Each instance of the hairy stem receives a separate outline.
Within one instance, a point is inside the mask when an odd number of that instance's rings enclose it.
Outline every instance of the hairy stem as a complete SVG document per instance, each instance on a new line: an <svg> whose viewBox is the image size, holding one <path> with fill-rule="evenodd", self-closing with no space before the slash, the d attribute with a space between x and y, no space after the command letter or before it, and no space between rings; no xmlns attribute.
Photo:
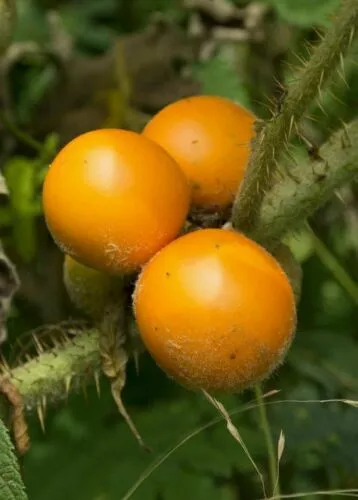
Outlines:
<svg viewBox="0 0 358 500"><path fill-rule="evenodd" d="M280 499L280 494L279 479L278 472L277 461L273 439L268 419L266 407L263 402L263 396L261 387L258 383L255 387L255 395L258 407L259 418L267 448L268 458L269 473L271 486L272 495L276 495L275 498Z"/></svg>
<svg viewBox="0 0 358 500"><path fill-rule="evenodd" d="M253 148L244 180L237 194L232 213L232 221L235 228L250 234L255 230L259 217L260 206L265 195L271 188L274 180L274 175L277 169L278 161L298 123L310 102L316 97L324 83L332 73L350 45L358 25L358 0L343 0L331 27L313 53L310 59L289 86L281 110L269 121L257 131L257 135L252 144Z"/></svg>
<svg viewBox="0 0 358 500"><path fill-rule="evenodd" d="M95 329L85 332L81 332L72 339L65 342L62 346L43 353L37 357L11 370L4 375L12 383L22 396L24 406L28 409L37 408L38 404L48 400L55 400L66 396L71 385L78 386L81 380L85 380L100 368L99 334Z"/></svg>
<svg viewBox="0 0 358 500"><path fill-rule="evenodd" d="M266 196L260 209L257 223L251 234L254 239L270 250L277 245L285 234L295 229L332 197L338 188L358 176L358 120L355 120L334 134L320 149L318 158L314 161L308 160L292 167L291 174L275 184L271 191Z"/></svg>

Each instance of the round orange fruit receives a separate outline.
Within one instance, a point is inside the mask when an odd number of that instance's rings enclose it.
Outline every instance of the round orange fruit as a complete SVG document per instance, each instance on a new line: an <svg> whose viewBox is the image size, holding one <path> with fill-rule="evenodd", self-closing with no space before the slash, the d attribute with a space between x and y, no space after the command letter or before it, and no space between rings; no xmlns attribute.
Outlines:
<svg viewBox="0 0 358 500"><path fill-rule="evenodd" d="M248 110L228 99L216 96L207 96L203 95L183 99L170 104L157 113L144 128L143 135L160 144L179 164L189 179L192 190L192 204L194 208L210 212L224 209L232 203L236 192L243 178L249 155L251 139L254 135L254 122L255 118Z"/></svg>
<svg viewBox="0 0 358 500"><path fill-rule="evenodd" d="M49 168L43 187L43 205L45 218L51 234L62 250L84 265L113 274L122 274L137 270L153 256L156 252L175 238L185 222L190 202L190 193L187 179L175 161L161 147L142 135L130 131L113 129L102 129L86 133L75 138L60 151Z"/></svg>
<svg viewBox="0 0 358 500"><path fill-rule="evenodd" d="M170 376L189 388L231 392L240 391L268 376L284 358L294 335L296 323L295 297L287 277L277 262L268 252L251 240L239 233L222 229L205 229L190 233L175 240L153 257L144 268L137 281L133 297L135 317L142 339L148 350L159 366Z"/></svg>

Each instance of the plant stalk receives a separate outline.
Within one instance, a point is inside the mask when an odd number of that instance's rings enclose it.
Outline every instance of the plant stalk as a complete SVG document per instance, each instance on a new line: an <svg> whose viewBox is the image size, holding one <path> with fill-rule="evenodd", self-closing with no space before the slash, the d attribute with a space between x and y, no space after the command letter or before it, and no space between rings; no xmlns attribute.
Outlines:
<svg viewBox="0 0 358 500"><path fill-rule="evenodd" d="M257 135L252 144L252 151L246 171L245 177L237 194L232 211L232 220L234 228L250 235L255 231L259 218L260 208L265 194L269 192L274 182L280 157L297 127L298 123L311 101L319 94L322 87L338 64L343 61L343 57L351 44L358 26L358 0L342 0L334 21L319 45L316 47L307 63L296 76L292 83L288 86L282 106L267 123L258 127Z"/></svg>
<svg viewBox="0 0 358 500"><path fill-rule="evenodd" d="M10 381L22 396L25 408L29 410L38 408L38 405L46 406L46 402L67 397L70 388L78 387L96 372L100 370L99 331L94 330L82 331L71 339L66 341L60 346L45 352L40 352L38 356L25 363L20 365L15 368L6 370L3 376Z"/></svg>
<svg viewBox="0 0 358 500"><path fill-rule="evenodd" d="M299 227L319 208L331 198L339 187L358 176L358 120L354 120L349 124L344 126L331 137L320 149L317 160L308 159L292 167L290 171L292 175L284 177L281 181L276 183L264 199L259 212L259 217L255 227L252 231L251 237L270 250L274 249L286 234Z"/></svg>

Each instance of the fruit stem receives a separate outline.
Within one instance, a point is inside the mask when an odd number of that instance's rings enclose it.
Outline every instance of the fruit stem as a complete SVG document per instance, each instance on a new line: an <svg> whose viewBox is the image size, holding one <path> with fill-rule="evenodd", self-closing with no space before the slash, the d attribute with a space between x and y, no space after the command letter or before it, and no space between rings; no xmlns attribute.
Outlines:
<svg viewBox="0 0 358 500"><path fill-rule="evenodd" d="M261 426L264 436L266 444L268 456L268 461L270 481L272 490L272 494L275 498L275 499L279 500L280 496L279 476L278 471L278 464L272 434L269 423L266 407L263 401L263 395L262 390L260 384L256 384L254 390L257 403L258 407L259 417Z"/></svg>
<svg viewBox="0 0 358 500"><path fill-rule="evenodd" d="M320 43L314 50L309 60L287 88L283 102L277 109L273 117L263 125L258 123L256 136L252 144L253 148L246 171L245 178L239 189L233 206L232 219L234 228L244 232L251 236L259 218L260 207L265 195L272 188L278 168L278 161L290 138L296 130L299 121L309 104L320 92L323 85L340 62L343 66L343 57L352 42L358 23L358 0L343 0L331 26Z"/></svg>
<svg viewBox="0 0 358 500"><path fill-rule="evenodd" d="M308 159L293 166L290 171L291 175L287 176L275 185L265 198L260 210L258 221L252 233L253 238L271 251L289 231L294 230L334 195L335 191L343 184L350 181L358 175L358 120L354 120L349 124L344 126L332 135L326 143L320 148L317 159L313 161Z"/></svg>

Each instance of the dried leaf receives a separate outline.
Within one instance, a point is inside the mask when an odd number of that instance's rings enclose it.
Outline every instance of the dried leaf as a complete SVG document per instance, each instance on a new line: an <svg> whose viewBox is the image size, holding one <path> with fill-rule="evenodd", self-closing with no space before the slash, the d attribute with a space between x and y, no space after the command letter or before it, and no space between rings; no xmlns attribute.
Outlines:
<svg viewBox="0 0 358 500"><path fill-rule="evenodd" d="M11 406L11 425L14 437L15 445L17 450L20 455L24 455L29 448L30 444L27 425L25 417L24 408L22 397L14 385L4 376L0 381L0 392L4 395Z"/></svg>
<svg viewBox="0 0 358 500"><path fill-rule="evenodd" d="M4 195L7 196L9 195L9 191L4 177L1 172L0 175L0 195Z"/></svg>
<svg viewBox="0 0 358 500"><path fill-rule="evenodd" d="M283 453L285 445L285 437L282 430L281 430L278 442L278 450L277 454L278 458L278 463L280 463Z"/></svg>
<svg viewBox="0 0 358 500"><path fill-rule="evenodd" d="M246 455L256 471L262 485L264 496L266 496L265 490L265 486L263 476L240 435L239 431L233 423L230 416L228 412L222 403L208 393L207 391L203 390L202 392L208 401L216 408L226 421L227 425L227 429L234 439L240 444Z"/></svg>
<svg viewBox="0 0 358 500"><path fill-rule="evenodd" d="M121 394L126 382L126 367L128 360L128 355L126 349L127 337L126 333L127 327L127 320L125 304L125 293L119 303L116 299L115 304L109 303L106 308L101 326L100 343L100 347L102 363L102 370L111 382L111 389L113 398L119 411L142 448L149 452L150 450L144 442L135 426L122 401Z"/></svg>
<svg viewBox="0 0 358 500"><path fill-rule="evenodd" d="M345 399L341 401L346 404L347 404L356 408L358 408L358 401Z"/></svg>

